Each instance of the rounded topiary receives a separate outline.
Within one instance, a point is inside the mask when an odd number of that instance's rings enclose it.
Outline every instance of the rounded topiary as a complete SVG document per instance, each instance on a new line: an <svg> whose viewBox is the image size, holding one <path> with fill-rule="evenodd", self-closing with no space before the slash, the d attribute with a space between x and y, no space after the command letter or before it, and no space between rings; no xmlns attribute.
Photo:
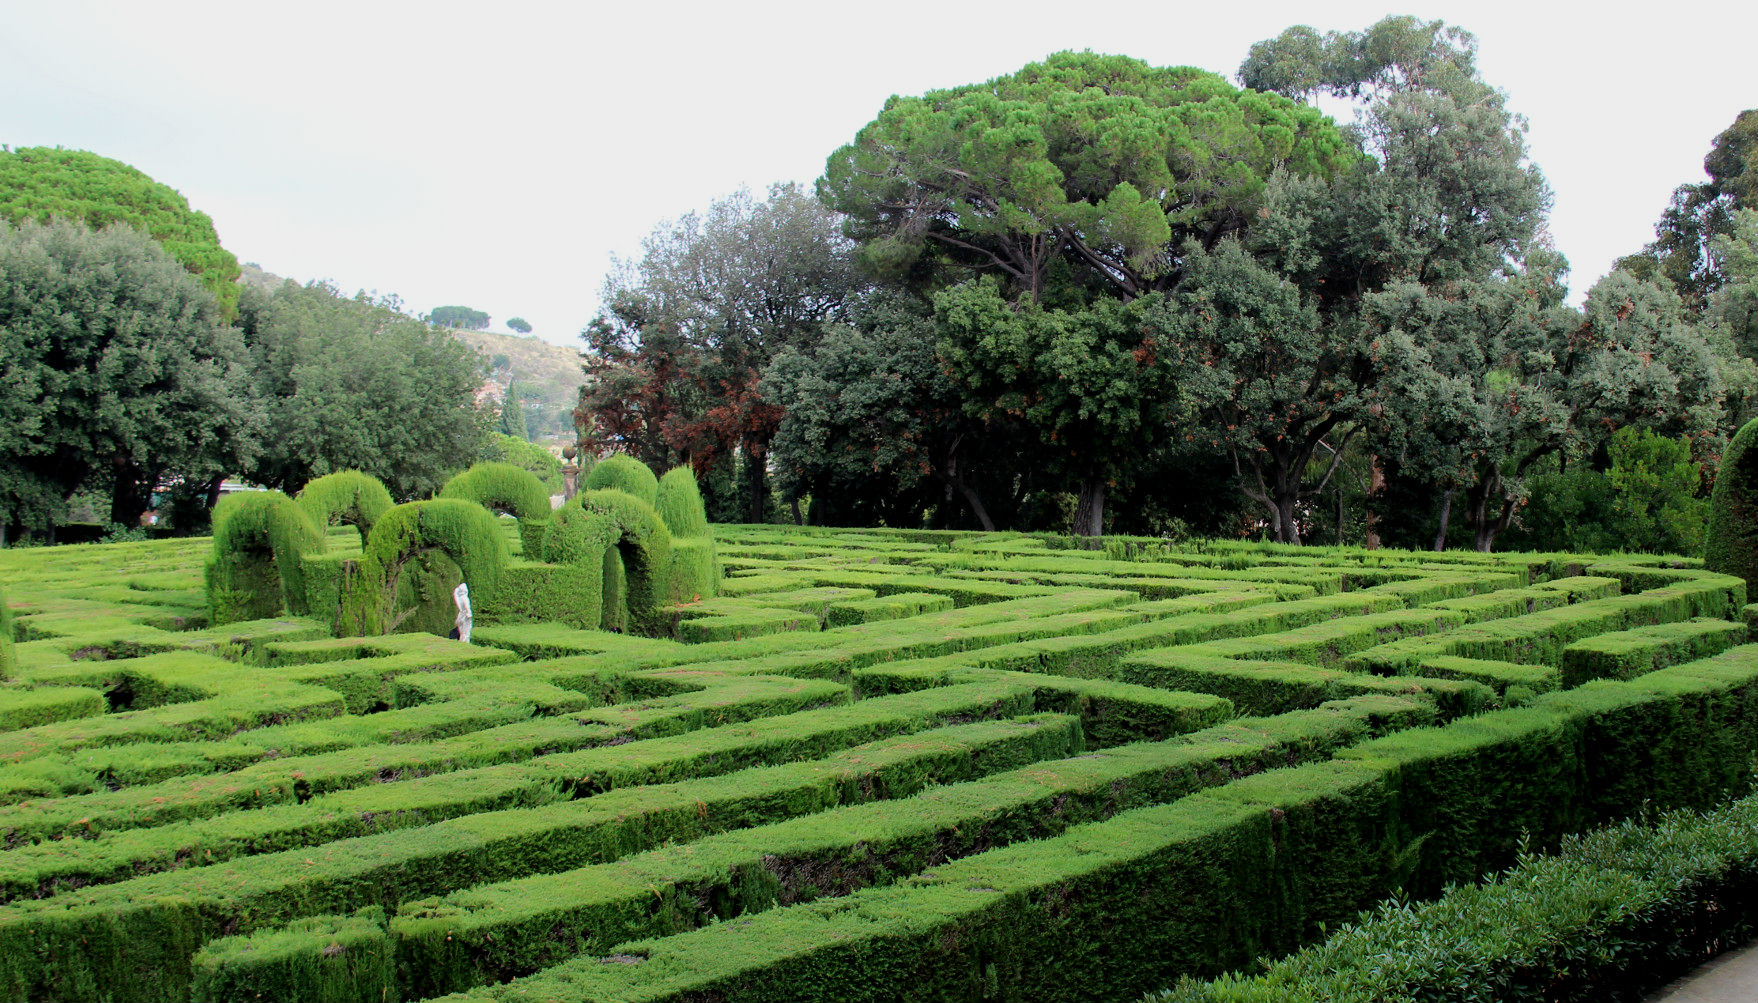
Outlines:
<svg viewBox="0 0 1758 1003"><path fill-rule="evenodd" d="M1749 586L1758 580L1758 419L1754 419L1740 429L1723 454L1711 498L1704 557L1707 569L1745 578Z"/></svg>
<svg viewBox="0 0 1758 1003"><path fill-rule="evenodd" d="M313 480L305 485L296 500L314 524L323 529L339 523L353 525L359 533L363 548L375 522L395 504L388 491L378 479L364 472L349 470L329 474Z"/></svg>
<svg viewBox="0 0 1758 1003"><path fill-rule="evenodd" d="M586 477L583 487L588 490L613 490L625 492L643 501L649 506L657 505L658 480L650 468L638 460L623 454L616 454L599 461Z"/></svg>
<svg viewBox="0 0 1758 1003"><path fill-rule="evenodd" d="M236 621L272 617L285 612L302 615L308 612L301 560L309 554L320 554L327 548L325 535L298 504L279 491L240 492L222 497L213 512L212 553L205 570L212 622L216 625Z"/></svg>
<svg viewBox="0 0 1758 1003"><path fill-rule="evenodd" d="M704 504L693 472L688 466L674 468L658 479L656 510L674 537L701 537L709 534Z"/></svg>
<svg viewBox="0 0 1758 1003"><path fill-rule="evenodd" d="M683 602L692 602L716 594L720 577L720 567L715 543L710 532L704 506L693 471L686 466L669 470L659 481L657 511L673 535L672 568L670 575L671 598Z"/></svg>
<svg viewBox="0 0 1758 1003"><path fill-rule="evenodd" d="M528 470L508 463L491 461L478 463L447 481L438 494L439 498L460 499L477 503L491 510L507 512L521 519L543 519L550 515L550 495L540 479Z"/></svg>
<svg viewBox="0 0 1758 1003"><path fill-rule="evenodd" d="M558 510L545 538L544 555L552 563L587 564L602 560L610 580L621 568L622 589L609 580L603 596L605 623L615 626L619 621L619 613L626 610L628 626L635 632L654 636L666 630L662 608L672 598L672 540L670 532L651 505L628 492L616 490L585 491Z"/></svg>

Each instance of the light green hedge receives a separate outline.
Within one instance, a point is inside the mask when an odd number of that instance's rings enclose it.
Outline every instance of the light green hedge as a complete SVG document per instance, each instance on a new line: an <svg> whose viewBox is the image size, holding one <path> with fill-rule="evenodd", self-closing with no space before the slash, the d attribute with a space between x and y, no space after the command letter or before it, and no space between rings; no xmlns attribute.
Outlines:
<svg viewBox="0 0 1758 1003"><path fill-rule="evenodd" d="M641 500L649 506L656 506L658 499L658 480L653 471L640 461L623 454L616 454L597 462L588 473L582 486L583 490L615 490L625 492Z"/></svg>
<svg viewBox="0 0 1758 1003"><path fill-rule="evenodd" d="M323 529L338 523L355 526L363 546L374 524L394 503L387 489L375 477L358 471L342 471L320 477L306 484L297 497L298 503L315 525Z"/></svg>
<svg viewBox="0 0 1758 1003"><path fill-rule="evenodd" d="M215 625L275 616L283 612L302 614L308 611L302 561L307 555L322 553L327 545L326 536L303 509L279 491L233 493L220 499L213 512L212 552L205 569L211 619Z"/></svg>

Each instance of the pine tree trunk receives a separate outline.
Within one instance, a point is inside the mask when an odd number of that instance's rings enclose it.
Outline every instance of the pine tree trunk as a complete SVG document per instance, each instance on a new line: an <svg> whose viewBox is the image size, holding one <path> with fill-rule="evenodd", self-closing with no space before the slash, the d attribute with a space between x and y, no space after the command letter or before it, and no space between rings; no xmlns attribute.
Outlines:
<svg viewBox="0 0 1758 1003"><path fill-rule="evenodd" d="M746 457L748 469L750 494L747 515L747 523L759 524L766 521L768 493L765 458L762 454L747 449Z"/></svg>
<svg viewBox="0 0 1758 1003"><path fill-rule="evenodd" d="M1106 496L1106 486L1105 481L1094 479L1081 483L1072 531L1075 536L1095 538L1102 536L1104 508Z"/></svg>
<svg viewBox="0 0 1758 1003"><path fill-rule="evenodd" d="M1364 545L1366 549L1372 550L1379 549L1383 544L1378 530L1379 518L1378 505L1386 487L1386 479L1384 470L1377 455L1371 455L1369 467L1369 484L1365 502L1366 514L1365 518L1366 526Z"/></svg>
<svg viewBox="0 0 1758 1003"><path fill-rule="evenodd" d="M1444 491L1438 531L1434 539L1432 549L1436 552L1441 552L1445 550L1447 534L1449 529L1450 515L1455 488L1449 487Z"/></svg>

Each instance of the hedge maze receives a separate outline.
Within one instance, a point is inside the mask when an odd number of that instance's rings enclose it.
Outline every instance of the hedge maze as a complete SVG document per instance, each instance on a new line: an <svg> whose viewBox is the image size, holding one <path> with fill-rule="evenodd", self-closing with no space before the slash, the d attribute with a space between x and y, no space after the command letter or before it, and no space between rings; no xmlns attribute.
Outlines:
<svg viewBox="0 0 1758 1003"><path fill-rule="evenodd" d="M1748 786L1758 745L1758 646L1749 645L1744 580L1659 558L1403 553L1118 540L1097 551L1026 535L707 526L692 481L619 463L598 468L583 495L551 515L506 471L476 470L431 501L394 507L358 481L229 501L210 540L0 551L0 587L14 621L0 647L0 988L8 998L55 1000L1115 1000L1288 953L1396 890L1424 898L1510 864L1525 837L1538 847L1647 807L1709 806ZM473 644L444 639L456 579L479 597Z"/></svg>

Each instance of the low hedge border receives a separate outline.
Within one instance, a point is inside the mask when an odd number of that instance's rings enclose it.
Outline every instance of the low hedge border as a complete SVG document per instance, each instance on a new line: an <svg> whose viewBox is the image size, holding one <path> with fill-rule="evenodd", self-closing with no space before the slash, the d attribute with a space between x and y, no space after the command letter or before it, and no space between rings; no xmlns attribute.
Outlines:
<svg viewBox="0 0 1758 1003"><path fill-rule="evenodd" d="M1758 796L1750 796L1714 811L1668 813L1652 823L1631 819L1581 837L1569 837L1553 855L1522 853L1516 866L1480 885L1456 887L1435 901L1413 904L1396 899L1382 905L1369 917L1343 927L1322 943L1270 964L1260 975L1231 975L1207 982L1191 980L1147 997L1148 1003L1414 1003L1432 1000L1494 1000L1506 1003L1563 1003L1637 999L1718 953L1749 940L1758 928Z"/></svg>

